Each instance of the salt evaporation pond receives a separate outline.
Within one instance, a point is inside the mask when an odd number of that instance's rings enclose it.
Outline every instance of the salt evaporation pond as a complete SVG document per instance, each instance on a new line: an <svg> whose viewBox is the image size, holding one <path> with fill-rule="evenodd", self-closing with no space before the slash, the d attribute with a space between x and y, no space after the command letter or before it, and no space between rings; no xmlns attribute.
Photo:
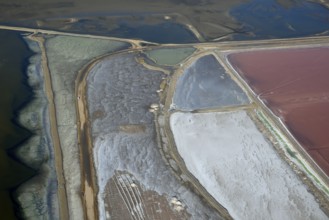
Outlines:
<svg viewBox="0 0 329 220"><path fill-rule="evenodd" d="M169 48L162 48L145 51L145 52L149 58L159 65L172 66L176 65L184 61L187 57L191 56L196 49L192 47L185 47L171 48L167 47Z"/></svg>
<svg viewBox="0 0 329 220"><path fill-rule="evenodd" d="M140 64L136 62L135 56L139 53L130 53L128 54L121 54L105 58L91 69L88 78L88 105L91 122L93 139L95 164L99 189L98 198L99 211L101 218L105 219L106 215L113 215L109 211L109 206L114 198L110 198L111 192L111 180L118 178L117 174L123 172L127 175L138 181L144 190L152 191L159 195L166 198L166 204L172 197L176 197L186 205L187 212L191 215L191 219L221 219L215 211L207 206L189 189L183 185L179 181L173 174L165 163L160 153L157 142L154 121L154 115L147 110L152 103L159 103L159 97L156 91L158 89L162 79L165 75L161 72L147 69ZM116 219L121 219L116 216L110 216ZM140 209L144 209L142 205Z"/></svg>
<svg viewBox="0 0 329 220"><path fill-rule="evenodd" d="M243 91L219 63L213 55L206 55L208 56L201 57L185 70L183 74L177 81L175 93L173 99L173 106L178 109L185 110L190 110L231 106L243 105L249 103L249 99Z"/></svg>
<svg viewBox="0 0 329 220"><path fill-rule="evenodd" d="M287 163L283 161L268 141L258 129L245 111L240 111L209 113L173 113L170 118L170 124L178 151L185 163L188 169L217 201L225 207L234 219L281 219L285 220L292 219L328 219L313 196Z"/></svg>
<svg viewBox="0 0 329 220"><path fill-rule="evenodd" d="M238 72L248 83L258 96L276 115L282 119L284 123L292 134L323 170L329 176L329 138L328 134L329 126L329 102L329 77L328 73L329 65L328 61L329 53L329 47L317 47L315 48L289 49L283 49L241 52L228 55L228 60Z"/></svg>

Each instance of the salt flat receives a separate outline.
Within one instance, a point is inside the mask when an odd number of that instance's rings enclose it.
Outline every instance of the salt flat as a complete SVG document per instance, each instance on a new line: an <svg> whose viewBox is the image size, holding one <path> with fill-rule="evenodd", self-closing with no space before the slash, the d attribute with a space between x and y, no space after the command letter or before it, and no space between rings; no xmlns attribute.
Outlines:
<svg viewBox="0 0 329 220"><path fill-rule="evenodd" d="M292 170L279 156L268 141L262 135L244 110L224 113L201 113L197 114L187 113L172 113L170 120L170 124L178 150L188 169L200 182L213 197L228 210L234 219L328 219L314 198Z"/></svg>

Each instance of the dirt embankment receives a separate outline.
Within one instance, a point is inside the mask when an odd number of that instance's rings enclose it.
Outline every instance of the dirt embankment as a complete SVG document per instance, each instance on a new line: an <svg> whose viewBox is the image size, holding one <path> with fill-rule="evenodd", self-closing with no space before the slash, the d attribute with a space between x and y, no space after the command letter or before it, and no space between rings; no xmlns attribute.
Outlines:
<svg viewBox="0 0 329 220"><path fill-rule="evenodd" d="M44 75L44 79L46 94L48 101L49 116L52 140L53 142L55 157L55 164L57 176L58 186L58 195L60 215L60 219L69 219L68 203L67 199L64 174L63 167L63 158L61 146L58 131L56 111L54 101L54 95L52 85L51 76L49 72L48 63L46 52L44 45L44 40L41 36L32 35L28 37L38 43L41 50L42 67Z"/></svg>

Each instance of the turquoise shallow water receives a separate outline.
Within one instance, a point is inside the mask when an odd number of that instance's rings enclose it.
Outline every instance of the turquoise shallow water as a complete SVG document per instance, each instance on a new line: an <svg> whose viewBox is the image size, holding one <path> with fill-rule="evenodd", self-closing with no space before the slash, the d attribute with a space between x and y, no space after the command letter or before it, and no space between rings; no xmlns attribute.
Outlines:
<svg viewBox="0 0 329 220"><path fill-rule="evenodd" d="M15 121L16 112L33 96L29 88L26 84L25 69L27 62L27 58L32 54L28 49L23 40L18 32L5 31L1 30L0 33L0 115L0 207L1 219L6 219L8 220L17 218L17 211L11 199L12 195L11 193L18 185L26 180L33 175L33 171L20 163L10 156L16 147L30 136L29 131L19 126Z"/></svg>

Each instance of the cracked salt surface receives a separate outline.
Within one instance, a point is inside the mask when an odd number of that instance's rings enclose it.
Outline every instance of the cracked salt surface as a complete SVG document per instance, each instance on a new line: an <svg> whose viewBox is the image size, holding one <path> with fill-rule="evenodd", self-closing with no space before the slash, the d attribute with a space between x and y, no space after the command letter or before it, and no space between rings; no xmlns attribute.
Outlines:
<svg viewBox="0 0 329 220"><path fill-rule="evenodd" d="M192 219L221 219L215 211L205 206L198 197L180 183L174 176L162 158L157 145L153 114L148 111L149 106L153 103L158 103L159 98L156 92L164 75L161 72L149 70L138 64L135 59L134 54L115 55L114 56L104 59L96 65L91 71L88 78L88 89L87 94L89 110L89 114L93 116L93 112L103 112L102 117L96 119L92 121L92 130L94 150L95 165L98 178L99 192L98 196L99 210L101 219L106 219L105 204L104 205L105 188L106 184L115 173L116 170L124 170L130 173L148 190L153 190L160 194L165 194L169 203L170 198L175 196L186 205L188 212L192 215ZM120 126L130 124L140 124L144 126L145 130L134 133L121 131Z"/></svg>
<svg viewBox="0 0 329 220"><path fill-rule="evenodd" d="M226 113L204 113L200 114L182 113L173 113L170 119L170 123L178 150L190 172L194 175L213 197L228 210L234 219L313 219L328 219L319 206L312 194L308 192L307 188L298 178L289 166L282 160L269 143L258 130L245 111L237 111Z"/></svg>

